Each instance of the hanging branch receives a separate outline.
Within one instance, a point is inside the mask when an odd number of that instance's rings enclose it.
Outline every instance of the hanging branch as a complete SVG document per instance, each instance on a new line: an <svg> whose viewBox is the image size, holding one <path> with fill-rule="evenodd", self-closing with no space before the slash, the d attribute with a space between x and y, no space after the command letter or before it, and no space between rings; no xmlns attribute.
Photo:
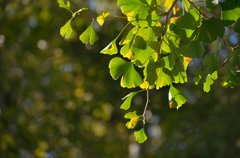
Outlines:
<svg viewBox="0 0 240 158"><path fill-rule="evenodd" d="M149 101L149 83L148 86L146 90L147 92L147 99L145 107L143 114L143 122L145 125L145 116L147 108Z"/></svg>

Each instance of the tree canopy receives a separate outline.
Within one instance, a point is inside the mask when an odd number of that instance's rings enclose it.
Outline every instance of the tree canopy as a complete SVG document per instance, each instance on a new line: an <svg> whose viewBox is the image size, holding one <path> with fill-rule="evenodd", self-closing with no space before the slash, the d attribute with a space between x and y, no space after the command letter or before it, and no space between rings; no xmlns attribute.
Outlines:
<svg viewBox="0 0 240 158"><path fill-rule="evenodd" d="M217 1L213 0L199 1L181 0L147 0L87 1L82 0L64 1L31 1L24 0L11 2L2 1L0 13L2 18L0 22L0 50L2 82L0 84L0 157L154 157L222 157L226 155L230 157L238 157L240 145L238 122L239 100L239 73L238 68L239 62L239 2L235 0Z"/></svg>

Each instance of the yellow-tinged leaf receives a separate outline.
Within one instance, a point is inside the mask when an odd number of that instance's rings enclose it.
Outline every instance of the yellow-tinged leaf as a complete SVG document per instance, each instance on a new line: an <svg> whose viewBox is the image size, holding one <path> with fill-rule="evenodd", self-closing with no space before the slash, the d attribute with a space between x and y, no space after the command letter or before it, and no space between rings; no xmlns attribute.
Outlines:
<svg viewBox="0 0 240 158"><path fill-rule="evenodd" d="M181 10L180 9L177 4L176 2L173 8L173 13L174 15L178 12L177 11Z"/></svg>
<svg viewBox="0 0 240 158"><path fill-rule="evenodd" d="M187 57L182 58L184 59L184 64L183 62L185 70L187 69L187 67L191 60L193 60L193 58Z"/></svg>
<svg viewBox="0 0 240 158"><path fill-rule="evenodd" d="M166 0L164 6L165 8L166 6L166 11L168 11L172 5L174 1L175 0Z"/></svg>
<svg viewBox="0 0 240 158"><path fill-rule="evenodd" d="M131 20L135 12L133 11L131 12L129 12L125 13L128 19L128 21L132 21Z"/></svg>
<svg viewBox="0 0 240 158"><path fill-rule="evenodd" d="M170 108L173 108L173 103L172 100L169 104Z"/></svg>
<svg viewBox="0 0 240 158"><path fill-rule="evenodd" d="M130 49L126 56L128 59L131 59L133 55L131 50Z"/></svg>
<svg viewBox="0 0 240 158"><path fill-rule="evenodd" d="M174 17L172 18L171 18L169 23L171 24L172 23L180 17Z"/></svg>
<svg viewBox="0 0 240 158"><path fill-rule="evenodd" d="M129 125L131 128L135 127L133 126L137 124L136 123L139 119L139 117L133 117L130 121Z"/></svg>
<svg viewBox="0 0 240 158"><path fill-rule="evenodd" d="M110 14L109 10L106 10L102 12L102 14L97 17L97 20L100 26L102 26L103 25L105 20L108 15L110 15Z"/></svg>
<svg viewBox="0 0 240 158"><path fill-rule="evenodd" d="M146 81L144 81L140 86L140 88L145 89L148 87L149 83ZM149 89L153 89L155 86L156 85L151 85L150 84Z"/></svg>

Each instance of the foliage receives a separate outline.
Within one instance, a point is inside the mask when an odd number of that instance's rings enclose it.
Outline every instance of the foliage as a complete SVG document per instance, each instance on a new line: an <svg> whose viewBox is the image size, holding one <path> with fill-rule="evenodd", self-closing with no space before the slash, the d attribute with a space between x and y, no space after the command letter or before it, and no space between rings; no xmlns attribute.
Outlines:
<svg viewBox="0 0 240 158"><path fill-rule="evenodd" d="M235 48L231 47L224 41L225 27L230 25L236 22L233 28L235 32L239 32L239 2L228 0L220 3L222 10L222 15L221 19L214 17L210 18L203 13L203 9L196 6L194 1L188 0L183 0L184 11L182 15L170 18L172 11L176 14L179 9L177 5L177 0L166 0L163 8L161 3L165 1L147 0L118 0L118 4L121 8L122 13L125 14L127 19L134 27L119 43L122 47L120 53L126 60L119 57L114 57L110 62L109 66L111 77L115 80L121 77L121 86L125 88L133 88L139 86L147 91L147 102L143 114L143 123L145 123L145 114L149 101L148 97L149 86L159 88L170 85L169 94L169 104L170 108L179 108L188 100L188 96L174 87L173 83L186 83L188 78L186 71L189 63L194 58L202 58L204 54L205 50L203 43L212 43L218 39L221 39L231 52L227 56L225 61L219 67L217 61L218 53L222 46L220 43L215 53L205 55L202 65L208 65L207 70L208 74L204 83L203 90L208 93L212 87L210 87L218 77L217 70L224 66L229 58L233 58L229 66L234 66L238 69L238 56L239 52ZM72 32L71 21L77 14L81 16L78 11L73 13L70 9L69 0L66 5L61 1L59 1L59 6L68 10L72 13L72 17L60 30L62 36L66 35L67 39ZM90 45L99 40L92 27L93 22L80 36L80 40L87 45L90 38ZM238 84L238 78L232 76L237 76L235 72L230 70L228 75L223 78L223 87L233 87ZM112 55L119 53L116 44L119 35L105 48L100 53ZM126 124L128 128L134 128L139 119L135 112L126 114L125 117L132 120ZM126 96L121 108L126 110L130 108L132 98L139 92L133 92ZM110 13L109 10L105 10L97 17L91 17L97 20L100 26L104 25L104 21ZM142 143L147 139L143 128L135 134L137 142ZM211 11L215 10L219 1L206 0L205 3L207 9ZM197 85L205 73L204 73L199 68L194 74L198 76L193 79ZM181 42L183 39L188 41L184 46ZM141 74L134 68L139 67L142 72ZM165 23L159 22L165 17ZM148 85L143 88L142 84ZM118 15L111 18L118 18Z"/></svg>

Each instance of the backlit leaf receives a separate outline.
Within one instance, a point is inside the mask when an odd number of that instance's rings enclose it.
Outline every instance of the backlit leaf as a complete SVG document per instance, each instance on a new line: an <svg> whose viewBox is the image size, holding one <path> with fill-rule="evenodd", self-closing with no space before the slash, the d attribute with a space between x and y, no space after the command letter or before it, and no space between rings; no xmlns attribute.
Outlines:
<svg viewBox="0 0 240 158"><path fill-rule="evenodd" d="M92 46L98 39L98 37L93 28L92 25L94 21L93 21L91 25L79 36L79 38L82 42L86 44L90 43Z"/></svg>
<svg viewBox="0 0 240 158"><path fill-rule="evenodd" d="M124 109L125 110L129 109L131 105L132 98L138 93L143 91L145 90L139 90L141 91L133 92L129 93L128 95L121 99L124 100L125 100L121 106L120 108Z"/></svg>
<svg viewBox="0 0 240 158"><path fill-rule="evenodd" d="M122 76L121 81L121 85L122 87L131 88L138 86L143 83L143 80L139 73L134 69L134 64L130 62L126 62L126 61L119 57L114 57L110 62L109 66L111 75L114 80L118 79L121 75Z"/></svg>
<svg viewBox="0 0 240 158"><path fill-rule="evenodd" d="M63 0L58 0L59 6L59 7L64 8L70 11L71 12L72 12L70 8L70 3L71 2L67 1L67 6Z"/></svg>
<svg viewBox="0 0 240 158"><path fill-rule="evenodd" d="M177 108L177 109L181 107L183 103L184 104L188 99L188 96L182 92L177 89L171 84L169 91L169 97L168 95L169 103L170 108Z"/></svg>
<svg viewBox="0 0 240 158"><path fill-rule="evenodd" d="M64 36L67 38L69 38L69 37L71 34L73 30L72 31L71 23L72 17L62 28L61 26L60 32L61 36L65 37Z"/></svg>
<svg viewBox="0 0 240 158"><path fill-rule="evenodd" d="M185 14L176 20L176 26L180 29L184 28L185 29L191 29L193 30L197 28L197 24L195 18L189 13L185 13Z"/></svg>
<svg viewBox="0 0 240 158"><path fill-rule="evenodd" d="M204 58L202 62L203 65L208 65L207 71L208 70L210 72L212 72L216 70L217 70L218 67L217 62L217 52L214 53L208 54L204 57Z"/></svg>
<svg viewBox="0 0 240 158"><path fill-rule="evenodd" d="M97 17L97 21L101 27L103 25L105 20L108 15L110 15L110 14L109 10L106 10L102 12L102 14Z"/></svg>
<svg viewBox="0 0 240 158"><path fill-rule="evenodd" d="M147 137L144 131L144 128L141 129L141 130L134 132L135 138L136 136L136 141L138 141L138 143L142 143L147 140Z"/></svg>
<svg viewBox="0 0 240 158"><path fill-rule="evenodd" d="M131 119L130 120L130 121L126 123L126 127L129 129L133 129L136 125L138 121L139 121L141 116L137 115L135 110L134 112L130 112L128 113L123 117Z"/></svg>
<svg viewBox="0 0 240 158"><path fill-rule="evenodd" d="M233 88L238 85L240 85L239 81L240 75L240 71L236 71L236 72L229 70L229 74L226 75L222 78L223 80L221 84L222 87L226 88L230 87Z"/></svg>
<svg viewBox="0 0 240 158"><path fill-rule="evenodd" d="M111 55L119 53L118 52L118 48L117 50L116 42L117 38L115 39L110 43L108 44L110 45L108 45L102 50L101 51L102 54L107 54Z"/></svg>
<svg viewBox="0 0 240 158"><path fill-rule="evenodd" d="M213 72L212 74L208 74L208 75L204 84L203 91L204 89L204 92L208 93L210 90L210 86L214 83L214 79L215 80L218 78L217 71Z"/></svg>
<svg viewBox="0 0 240 158"><path fill-rule="evenodd" d="M228 26L234 23L240 16L240 8L239 7L232 10L223 10L221 15L221 19L226 27L227 26Z"/></svg>

